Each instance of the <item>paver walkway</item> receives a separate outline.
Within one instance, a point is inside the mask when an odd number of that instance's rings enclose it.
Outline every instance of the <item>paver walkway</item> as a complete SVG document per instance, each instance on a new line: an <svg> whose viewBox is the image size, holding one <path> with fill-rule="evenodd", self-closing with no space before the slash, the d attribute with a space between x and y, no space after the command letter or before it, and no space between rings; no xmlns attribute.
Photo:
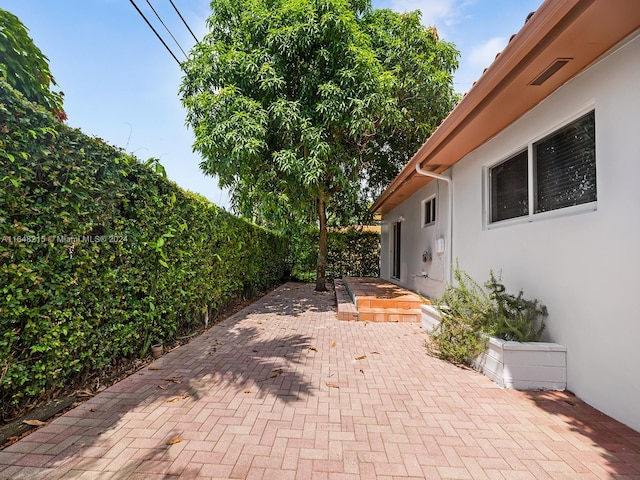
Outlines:
<svg viewBox="0 0 640 480"><path fill-rule="evenodd" d="M333 295L312 293L312 285L286 284L185 346L171 352L143 370L117 384L0 453L0 478L18 479L279 479L536 479L640 478L640 435L566 394L540 392L532 394L503 390L475 372L453 366L425 355L425 335L417 323L340 322L336 319Z"/></svg>

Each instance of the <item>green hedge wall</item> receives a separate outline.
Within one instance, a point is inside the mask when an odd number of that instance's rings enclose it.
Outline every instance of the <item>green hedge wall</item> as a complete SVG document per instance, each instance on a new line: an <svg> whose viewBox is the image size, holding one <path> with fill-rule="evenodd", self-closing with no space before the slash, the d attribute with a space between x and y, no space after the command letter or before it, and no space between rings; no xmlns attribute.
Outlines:
<svg viewBox="0 0 640 480"><path fill-rule="evenodd" d="M328 253L326 274L329 281L346 276L379 276L380 256L380 233L375 231L359 230L355 228L340 230L329 230L328 235ZM315 230L310 230L292 237L290 259L293 279L305 281L315 281L319 232Z"/></svg>
<svg viewBox="0 0 640 480"><path fill-rule="evenodd" d="M184 191L122 151L59 123L48 113L30 103L4 83L0 82L0 412L3 416L49 393L104 369L124 358L144 355L151 341L168 340L202 326L207 311L213 314L237 296L270 287L282 280L288 248L285 238L234 217L199 196Z"/></svg>

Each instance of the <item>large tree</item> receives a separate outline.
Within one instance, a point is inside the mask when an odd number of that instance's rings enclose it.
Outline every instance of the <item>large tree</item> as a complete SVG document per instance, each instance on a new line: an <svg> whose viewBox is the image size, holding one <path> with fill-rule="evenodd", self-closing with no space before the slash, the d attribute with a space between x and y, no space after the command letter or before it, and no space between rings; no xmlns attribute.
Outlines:
<svg viewBox="0 0 640 480"><path fill-rule="evenodd" d="M421 15L419 11L399 13L388 10L372 10L362 20L363 27L371 39L371 44L386 71L392 75L388 93L392 100L392 108L388 109L375 137L368 145L369 167L366 171L368 191L376 198L459 101L460 96L454 93L452 81L454 72L458 67L459 53L453 44L440 40L435 26L425 27L421 24Z"/></svg>
<svg viewBox="0 0 640 480"><path fill-rule="evenodd" d="M57 85L49 69L48 59L29 37L27 28L16 16L0 8L0 78L22 93L27 99L48 109L61 120L66 120L66 115L63 109L63 94L51 89Z"/></svg>
<svg viewBox="0 0 640 480"><path fill-rule="evenodd" d="M260 217L281 223L311 219L317 221L320 230L316 290L325 290L328 211L351 218L364 210L372 192L396 175L399 167L454 105L451 75L457 64L457 53L452 45L437 40L434 30L421 27L418 13L401 15L388 11L372 11L369 0L213 0L208 35L195 47L184 66L185 74L181 90L188 121L195 133L194 149L203 155L202 170L219 178L222 185L231 188L234 201L241 213L258 212Z"/></svg>

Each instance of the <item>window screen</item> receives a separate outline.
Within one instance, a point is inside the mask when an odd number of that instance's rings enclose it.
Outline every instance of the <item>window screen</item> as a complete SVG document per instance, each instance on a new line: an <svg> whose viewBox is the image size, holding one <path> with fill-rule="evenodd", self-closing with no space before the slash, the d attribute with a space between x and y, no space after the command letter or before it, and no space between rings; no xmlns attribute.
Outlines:
<svg viewBox="0 0 640 480"><path fill-rule="evenodd" d="M490 210L491 223L499 221L528 215L528 151L524 151L496 166L491 168L489 173L491 197Z"/></svg>
<svg viewBox="0 0 640 480"><path fill-rule="evenodd" d="M536 189L536 198L535 213L547 211L597 201L595 150L595 114L591 112L541 141L534 144L534 158Z"/></svg>

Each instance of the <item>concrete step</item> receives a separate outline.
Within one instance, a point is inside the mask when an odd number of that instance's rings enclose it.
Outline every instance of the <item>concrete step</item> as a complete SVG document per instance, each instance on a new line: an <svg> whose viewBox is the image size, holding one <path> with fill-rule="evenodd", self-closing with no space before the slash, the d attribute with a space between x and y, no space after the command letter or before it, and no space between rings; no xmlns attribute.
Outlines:
<svg viewBox="0 0 640 480"><path fill-rule="evenodd" d="M347 321L404 322L421 322L421 306L424 302L418 295L378 279L349 279L336 279L334 283L337 306L337 319Z"/></svg>

